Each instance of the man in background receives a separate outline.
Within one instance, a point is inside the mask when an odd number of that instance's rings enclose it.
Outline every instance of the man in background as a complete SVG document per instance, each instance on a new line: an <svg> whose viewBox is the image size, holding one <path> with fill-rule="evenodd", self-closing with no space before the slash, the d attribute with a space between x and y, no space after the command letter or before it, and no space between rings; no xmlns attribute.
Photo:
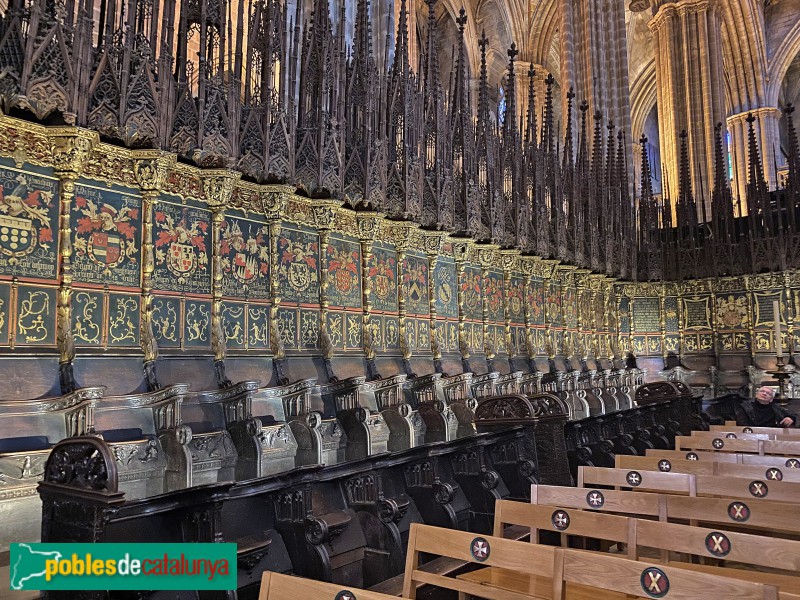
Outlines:
<svg viewBox="0 0 800 600"><path fill-rule="evenodd" d="M775 391L772 387L762 386L757 390L754 401L742 402L736 410L737 425L760 427L794 427L797 422L797 416L790 413L774 401Z"/></svg>

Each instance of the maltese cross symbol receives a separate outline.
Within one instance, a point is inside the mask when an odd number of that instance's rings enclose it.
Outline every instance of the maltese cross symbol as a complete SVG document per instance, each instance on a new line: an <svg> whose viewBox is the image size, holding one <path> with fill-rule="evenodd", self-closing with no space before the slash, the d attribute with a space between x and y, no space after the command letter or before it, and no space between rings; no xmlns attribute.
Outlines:
<svg viewBox="0 0 800 600"><path fill-rule="evenodd" d="M551 520L553 525L557 530L562 531L568 528L570 523L570 519L569 514L562 510L558 510L553 513Z"/></svg>
<svg viewBox="0 0 800 600"><path fill-rule="evenodd" d="M667 472L671 471L671 464L669 460L664 459L659 461L658 465L659 471L663 472Z"/></svg>
<svg viewBox="0 0 800 600"><path fill-rule="evenodd" d="M485 561L489 557L490 551L490 547L488 542L483 538L478 537L474 539L471 545L471 552L474 558L479 561Z"/></svg>
<svg viewBox="0 0 800 600"><path fill-rule="evenodd" d="M712 442L712 446L716 449L720 449L724 447L724 443L722 439L718 438L715 438Z"/></svg>
<svg viewBox="0 0 800 600"><path fill-rule="evenodd" d="M592 508L601 508L604 504L604 497L602 493L598 491L592 491L587 494L587 498L586 498L588 505Z"/></svg>
<svg viewBox="0 0 800 600"><path fill-rule="evenodd" d="M699 456L695 453L694 452L690 452L686 454L686 459L689 460L695 461L699 460Z"/></svg>
<svg viewBox="0 0 800 600"><path fill-rule="evenodd" d="M348 590L342 590L336 595L334 600L357 600L354 594Z"/></svg>
<svg viewBox="0 0 800 600"><path fill-rule="evenodd" d="M626 479L629 485L633 486L637 486L641 484L642 478L639 473L635 471L632 471L627 474Z"/></svg>

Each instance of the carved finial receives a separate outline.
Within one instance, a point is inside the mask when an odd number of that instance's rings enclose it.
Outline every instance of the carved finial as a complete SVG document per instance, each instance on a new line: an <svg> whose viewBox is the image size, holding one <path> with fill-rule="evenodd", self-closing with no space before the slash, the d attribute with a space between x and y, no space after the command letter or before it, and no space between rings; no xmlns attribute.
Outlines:
<svg viewBox="0 0 800 600"><path fill-rule="evenodd" d="M466 10L463 6L460 10L458 15L455 20L459 27L460 31L464 32L463 31L467 22Z"/></svg>

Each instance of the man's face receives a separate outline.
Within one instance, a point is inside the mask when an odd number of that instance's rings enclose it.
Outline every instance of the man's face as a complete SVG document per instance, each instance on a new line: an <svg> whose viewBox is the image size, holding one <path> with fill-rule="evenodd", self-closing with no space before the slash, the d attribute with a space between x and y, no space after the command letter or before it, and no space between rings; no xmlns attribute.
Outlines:
<svg viewBox="0 0 800 600"><path fill-rule="evenodd" d="M756 400L763 404L767 404L771 403L774 397L774 391L770 388L766 387L762 387L757 390L756 396Z"/></svg>

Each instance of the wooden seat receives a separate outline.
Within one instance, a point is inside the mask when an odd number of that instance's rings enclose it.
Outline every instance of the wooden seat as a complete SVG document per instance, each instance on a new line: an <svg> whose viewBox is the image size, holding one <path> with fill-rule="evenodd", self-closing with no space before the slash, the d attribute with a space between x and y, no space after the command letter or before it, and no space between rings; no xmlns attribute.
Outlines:
<svg viewBox="0 0 800 600"><path fill-rule="evenodd" d="M323 600L327 599L334 600L389 600L397 597L336 584L323 582L266 571L262 575L261 585L258 600L297 600L304 599Z"/></svg>

